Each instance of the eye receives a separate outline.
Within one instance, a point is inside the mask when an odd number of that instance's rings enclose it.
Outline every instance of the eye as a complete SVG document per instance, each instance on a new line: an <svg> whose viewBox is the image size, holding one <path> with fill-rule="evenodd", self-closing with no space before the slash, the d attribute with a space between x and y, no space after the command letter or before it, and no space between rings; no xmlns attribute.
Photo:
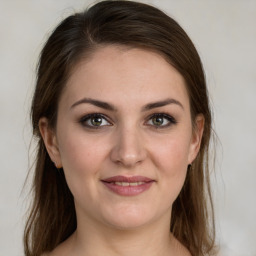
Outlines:
<svg viewBox="0 0 256 256"><path fill-rule="evenodd" d="M173 117L167 114L161 113L157 114L153 114L149 119L148 118L147 125L153 126L157 128L163 128L168 127L173 124L176 124L177 122Z"/></svg>
<svg viewBox="0 0 256 256"><path fill-rule="evenodd" d="M89 114L85 116L80 120L80 124L81 122L83 126L90 128L96 129L104 126L108 126L112 125L107 119L104 115L100 114Z"/></svg>

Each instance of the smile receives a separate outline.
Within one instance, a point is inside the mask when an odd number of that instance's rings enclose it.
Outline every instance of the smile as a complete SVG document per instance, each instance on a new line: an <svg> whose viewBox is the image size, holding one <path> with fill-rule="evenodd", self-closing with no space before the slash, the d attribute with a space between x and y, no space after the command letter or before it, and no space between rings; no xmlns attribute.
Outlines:
<svg viewBox="0 0 256 256"><path fill-rule="evenodd" d="M126 177L124 176L116 176L101 180L107 189L116 194L123 196L135 196L140 194L148 190L152 185L152 184L156 181L149 178L141 176Z"/></svg>
<svg viewBox="0 0 256 256"><path fill-rule="evenodd" d="M126 182L114 182L113 184L120 186L136 186L141 185L146 183L144 182L130 182L132 183Z"/></svg>

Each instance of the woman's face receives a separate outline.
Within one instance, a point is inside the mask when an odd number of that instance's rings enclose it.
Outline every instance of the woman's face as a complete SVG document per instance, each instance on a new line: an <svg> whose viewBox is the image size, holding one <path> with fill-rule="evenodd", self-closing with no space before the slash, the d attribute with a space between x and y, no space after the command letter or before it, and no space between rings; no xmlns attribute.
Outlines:
<svg viewBox="0 0 256 256"><path fill-rule="evenodd" d="M108 46L97 50L89 60L82 62L76 67L65 88L59 103L57 125L54 133L47 125L47 120L43 118L40 122L40 128L47 148L52 160L63 166L64 171L68 185L74 197L78 220L94 222L118 228L127 229L139 227L161 219L170 219L172 205L183 185L188 166L195 158L199 148L203 127L203 118L199 116L196 120L196 128L192 130L189 100L184 81L180 74L158 54L146 50L136 49L130 49L114 46Z"/></svg>

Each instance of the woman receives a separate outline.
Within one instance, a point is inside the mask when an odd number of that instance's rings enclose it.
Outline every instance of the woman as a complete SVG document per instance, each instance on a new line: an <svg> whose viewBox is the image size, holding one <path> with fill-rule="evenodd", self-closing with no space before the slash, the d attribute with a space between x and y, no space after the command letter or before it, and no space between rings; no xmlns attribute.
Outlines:
<svg viewBox="0 0 256 256"><path fill-rule="evenodd" d="M208 159L208 150L211 133L211 117L203 69L197 52L191 41L181 27L172 19L156 8L144 4L127 1L102 1L84 12L75 14L65 19L53 32L43 49L39 61L37 81L31 111L34 134L38 139L38 149L34 180L34 201L26 226L24 239L26 255L47 255L51 256L80 255L176 255L190 255L197 256L214 254L214 222L209 180Z"/></svg>

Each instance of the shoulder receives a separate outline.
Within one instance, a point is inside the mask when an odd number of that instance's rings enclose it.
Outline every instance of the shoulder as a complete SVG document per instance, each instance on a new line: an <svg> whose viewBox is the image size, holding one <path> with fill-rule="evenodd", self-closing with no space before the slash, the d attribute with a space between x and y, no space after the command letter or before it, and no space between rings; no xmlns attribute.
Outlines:
<svg viewBox="0 0 256 256"><path fill-rule="evenodd" d="M40 256L59 256L64 255L60 253L58 249L58 248L54 249L53 251L45 253L44 253Z"/></svg>
<svg viewBox="0 0 256 256"><path fill-rule="evenodd" d="M66 254L65 255L64 250L62 244L60 244L60 245L56 247L53 251L43 253L41 256L65 256Z"/></svg>
<svg viewBox="0 0 256 256"><path fill-rule="evenodd" d="M54 252L46 252L48 253L44 253L40 256L54 256L56 255L52 253Z"/></svg>
<svg viewBox="0 0 256 256"><path fill-rule="evenodd" d="M53 251L50 252L44 253L40 256L65 256L66 254L62 248L62 246L60 246L56 247Z"/></svg>
<svg viewBox="0 0 256 256"><path fill-rule="evenodd" d="M188 249L177 239L173 236L172 237L172 248L176 248L173 250L175 250L175 254L173 255L178 256L192 256Z"/></svg>
<svg viewBox="0 0 256 256"><path fill-rule="evenodd" d="M60 244L54 249L52 251L43 253L41 256L70 256L72 254L71 251L72 243L73 239L73 235L72 234L69 238Z"/></svg>

